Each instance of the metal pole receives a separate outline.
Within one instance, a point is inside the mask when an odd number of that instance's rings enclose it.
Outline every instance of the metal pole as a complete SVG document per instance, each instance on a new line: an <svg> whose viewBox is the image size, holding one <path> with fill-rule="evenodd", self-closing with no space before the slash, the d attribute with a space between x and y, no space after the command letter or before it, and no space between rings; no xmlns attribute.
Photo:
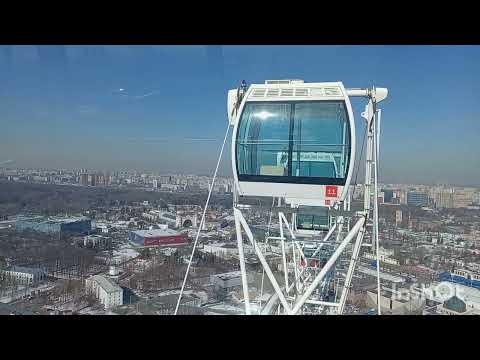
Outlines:
<svg viewBox="0 0 480 360"><path fill-rule="evenodd" d="M265 251L267 251L267 247L270 234L270 229L273 209L275 198L272 198L272 204L271 209L269 215L269 219L266 237L265 240ZM259 307L262 308L262 303L263 293L264 283L265 271L263 268L262 274L261 287L261 291L260 298Z"/></svg>
<svg viewBox="0 0 480 360"><path fill-rule="evenodd" d="M336 237L336 242L338 243L340 241L340 237L342 233L343 229L344 222L344 218L343 216L339 216L338 219L339 225Z"/></svg>
<svg viewBox="0 0 480 360"><path fill-rule="evenodd" d="M366 161L365 181L364 202L364 210L369 212L371 208L371 200L372 166L373 158L372 160L373 144L373 134L372 127L373 109L373 105L370 99L362 116L367 120L367 138Z"/></svg>
<svg viewBox="0 0 480 360"><path fill-rule="evenodd" d="M242 280L243 294L244 292L245 310L247 315L250 315L251 313L249 298L249 292L246 271L244 255L243 246L243 241L240 224L239 215L241 216L241 212L238 209L234 208L234 214L235 222L237 237L237 244L239 252L240 267L242 276L241 275Z"/></svg>
<svg viewBox="0 0 480 360"><path fill-rule="evenodd" d="M339 305L338 303L330 302L321 301L313 300L307 300L306 303L310 304L319 305L335 307L339 307Z"/></svg>
<svg viewBox="0 0 480 360"><path fill-rule="evenodd" d="M282 219L280 211L278 214L279 219L280 235L281 239L282 257L284 273L284 281L285 287L287 290L287 295L289 291L288 278L288 270L286 260L285 242L283 230Z"/></svg>
<svg viewBox="0 0 480 360"><path fill-rule="evenodd" d="M378 177L377 160L378 148L374 153L374 193L375 197L374 202L374 222L376 250L376 254L377 262L376 260L377 270L377 301L378 315L381 315L380 296L380 292L381 288L380 283L380 273L379 250L379 238L378 233L379 229L378 224ZM376 116L374 116L373 123L374 142L376 146L377 144L376 120Z"/></svg>
<svg viewBox="0 0 480 360"><path fill-rule="evenodd" d="M382 110L378 108L377 113L378 127L376 133L376 148L377 152L375 161L377 162L379 158L380 146L380 138L381 122L381 118Z"/></svg>
<svg viewBox="0 0 480 360"><path fill-rule="evenodd" d="M340 305L338 311L339 315L343 313L346 301L350 287L351 282L355 268L356 263L358 259L358 255L360 250L362 241L365 233L365 226L363 226L358 233L354 248L352 252L352 256L346 276L339 303Z"/></svg>
<svg viewBox="0 0 480 360"><path fill-rule="evenodd" d="M289 231L292 238L292 253L294 268L294 272L295 282L297 283L296 287L298 293L299 288L299 284L297 282L298 276L298 270L295 251L295 247L297 246L301 252L301 250L298 244L295 240L296 238L283 212L279 212L279 217L284 220L280 222L280 223L282 230L281 230L283 234L283 221L287 225L288 232Z"/></svg>
<svg viewBox="0 0 480 360"><path fill-rule="evenodd" d="M300 255L300 257L305 259L305 256L302 249L297 241L295 241L296 239L296 237L293 231L293 223L290 227L290 225L283 212L281 212L280 215L287 226L287 228L292 238L292 246L294 247L296 246Z"/></svg>
<svg viewBox="0 0 480 360"><path fill-rule="evenodd" d="M328 240L335 230L338 222L336 222L329 231L326 235L322 241L322 242L319 246L311 256L312 258L316 256L319 251L320 251L323 246Z"/></svg>

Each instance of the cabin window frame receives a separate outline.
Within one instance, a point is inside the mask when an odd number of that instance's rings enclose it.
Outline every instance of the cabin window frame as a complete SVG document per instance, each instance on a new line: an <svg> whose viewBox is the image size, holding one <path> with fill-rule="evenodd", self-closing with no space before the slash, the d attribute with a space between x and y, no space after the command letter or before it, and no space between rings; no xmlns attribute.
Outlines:
<svg viewBox="0 0 480 360"><path fill-rule="evenodd" d="M235 164L238 181L251 182L276 183L305 184L306 185L331 185L344 186L348 177L349 171L351 165L352 147L352 132L350 115L346 101L344 100L293 100L271 101L248 101L243 108L237 127L235 142ZM344 112L346 117L345 121L346 125L346 138L349 144L347 155L348 160L345 165L344 177L340 178L328 177L318 177L296 176L292 176L292 155L295 145L293 139L295 128L295 119L294 117L296 104L307 104L309 103L317 103L342 104ZM270 175L263 175L241 174L239 170L239 138L246 106L250 104L260 105L265 104L276 104L281 105L290 104L290 125L289 136L290 142L288 146L288 156L287 172L289 175L278 176Z"/></svg>

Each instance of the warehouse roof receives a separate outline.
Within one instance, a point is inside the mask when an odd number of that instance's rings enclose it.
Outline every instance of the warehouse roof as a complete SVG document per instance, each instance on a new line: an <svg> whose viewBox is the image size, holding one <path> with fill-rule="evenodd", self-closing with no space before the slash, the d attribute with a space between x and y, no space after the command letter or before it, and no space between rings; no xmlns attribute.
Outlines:
<svg viewBox="0 0 480 360"><path fill-rule="evenodd" d="M146 237L152 237L167 236L180 235L180 233L172 229L161 229L143 230L139 230L131 231L135 234L139 236Z"/></svg>
<svg viewBox="0 0 480 360"><path fill-rule="evenodd" d="M454 311L458 313L462 313L466 312L466 305L464 301L463 301L455 295L452 297L444 302L444 307L450 310Z"/></svg>
<svg viewBox="0 0 480 360"><path fill-rule="evenodd" d="M90 220L86 217L51 217L37 216L27 217L23 216L19 216L17 220L18 221L28 222L43 223L51 223L49 224L61 223L65 224L70 223L74 223L74 222Z"/></svg>

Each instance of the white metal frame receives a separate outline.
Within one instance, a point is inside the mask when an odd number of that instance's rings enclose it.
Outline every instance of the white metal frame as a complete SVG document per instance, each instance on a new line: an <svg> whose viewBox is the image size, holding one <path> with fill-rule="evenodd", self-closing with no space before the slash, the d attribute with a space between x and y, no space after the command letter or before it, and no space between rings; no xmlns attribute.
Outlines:
<svg viewBox="0 0 480 360"><path fill-rule="evenodd" d="M377 279L378 297L380 297L380 282L378 248L378 191L377 187L379 147L380 110L376 108L377 103L386 98L388 89L344 89L342 83L332 83L340 85L343 91L349 114L352 137L351 161L346 184L341 196L345 210L350 210L349 186L353 171L355 155L355 126L349 97L354 96L368 98L368 103L362 117L366 119L367 133L366 166L364 190L364 210L357 213L357 219L354 226L343 237L344 217L340 215L322 240L317 242L312 258L328 243L336 246L326 264L314 274L308 274L307 268L299 265L298 259L304 258L302 241L296 237L294 229L294 215L291 226L282 211L278 212L280 236L268 238L281 242L284 285L279 284L255 239L238 203L242 183L238 181L235 162L236 140L238 121L233 119L234 114L241 114L245 102L255 88L268 87L280 88L286 85L252 85L246 93L241 103L232 113L230 124L234 126L232 145L232 163L235 181L234 192L234 213L246 314L251 315L249 292L244 255L242 230L244 231L273 287L275 292L262 309L260 314L271 314L275 313L293 315L307 312L306 305L313 306L315 314L325 309L331 309L330 313L343 314L356 265L368 225L372 225L372 252L375 248L377 255ZM355 237L348 268L339 301L330 302L319 300L314 293L322 283L339 258L345 251ZM288 251L292 251L293 265L293 281L289 276L287 257ZM283 225L287 226L290 239L285 238ZM312 206L318 200L318 196L306 202ZM312 84L289 84L288 86L305 87ZM229 92L229 113L230 113L232 97ZM334 241L332 235L336 230L337 234ZM380 314L380 301L378 301L378 314ZM324 206L322 201L317 206ZM318 85L327 83L312 83ZM372 194L374 200L372 205Z"/></svg>

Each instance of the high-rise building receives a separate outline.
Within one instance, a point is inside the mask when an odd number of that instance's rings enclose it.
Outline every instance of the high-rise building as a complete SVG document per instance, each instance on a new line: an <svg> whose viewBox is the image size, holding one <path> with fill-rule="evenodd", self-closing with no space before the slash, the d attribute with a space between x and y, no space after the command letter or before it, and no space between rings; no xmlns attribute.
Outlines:
<svg viewBox="0 0 480 360"><path fill-rule="evenodd" d="M90 185L89 184L88 174L87 173L83 173L81 174L80 175L80 184L84 186Z"/></svg>
<svg viewBox="0 0 480 360"><path fill-rule="evenodd" d="M425 206L429 204L429 199L428 194L419 192L411 191L410 190L407 194L407 205L414 206Z"/></svg>
<svg viewBox="0 0 480 360"><path fill-rule="evenodd" d="M407 198L406 191L404 190L395 190L395 197L399 199L399 203L404 205L407 204Z"/></svg>
<svg viewBox="0 0 480 360"><path fill-rule="evenodd" d="M160 176L160 183L163 184L170 184L171 182L171 177L169 176Z"/></svg>
<svg viewBox="0 0 480 360"><path fill-rule="evenodd" d="M378 195L378 202L379 204L383 204L385 202L384 199L383 192L380 192Z"/></svg>
<svg viewBox="0 0 480 360"><path fill-rule="evenodd" d="M454 206L453 190L451 189L440 189L438 190L434 190L431 195L435 204L436 208L453 208Z"/></svg>
<svg viewBox="0 0 480 360"><path fill-rule="evenodd" d="M453 194L453 207L458 208L463 208L468 206L472 204L473 203L474 195L474 191L466 189L456 189Z"/></svg>
<svg viewBox="0 0 480 360"><path fill-rule="evenodd" d="M95 174L90 174L88 175L89 179L89 185L94 186L96 186L97 182L97 175Z"/></svg>
<svg viewBox="0 0 480 360"><path fill-rule="evenodd" d="M383 192L383 198L385 203L391 203L394 196L394 191L392 190L385 189L381 191Z"/></svg>
<svg viewBox="0 0 480 360"><path fill-rule="evenodd" d="M105 185L105 178L103 174L101 173L100 172L97 176L97 185Z"/></svg>
<svg viewBox="0 0 480 360"><path fill-rule="evenodd" d="M112 176L109 171L105 172L105 185L111 185L112 181Z"/></svg>

